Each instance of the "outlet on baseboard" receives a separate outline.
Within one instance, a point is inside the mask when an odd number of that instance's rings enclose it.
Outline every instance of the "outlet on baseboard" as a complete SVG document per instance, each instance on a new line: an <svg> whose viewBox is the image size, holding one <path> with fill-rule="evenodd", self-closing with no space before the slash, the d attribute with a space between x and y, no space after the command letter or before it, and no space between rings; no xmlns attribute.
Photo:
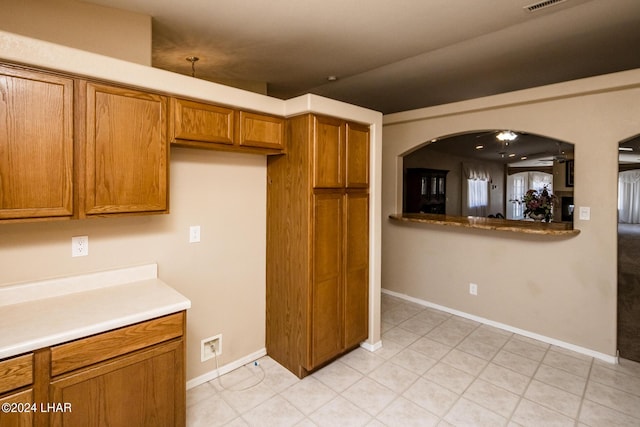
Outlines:
<svg viewBox="0 0 640 427"><path fill-rule="evenodd" d="M220 356L222 353L222 334L218 334L218 335L201 340L201 363L214 357Z"/></svg>
<svg viewBox="0 0 640 427"><path fill-rule="evenodd" d="M469 293L472 295L477 296L478 292L478 285L474 283L470 283L469 286Z"/></svg>

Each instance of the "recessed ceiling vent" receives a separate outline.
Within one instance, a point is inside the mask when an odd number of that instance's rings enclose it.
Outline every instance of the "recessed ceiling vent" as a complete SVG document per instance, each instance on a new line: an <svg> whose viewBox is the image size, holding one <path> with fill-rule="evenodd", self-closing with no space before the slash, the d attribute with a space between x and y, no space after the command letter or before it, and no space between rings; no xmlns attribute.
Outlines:
<svg viewBox="0 0 640 427"><path fill-rule="evenodd" d="M534 12L551 7L557 5L566 1L567 0L545 0L526 6L522 7L529 12Z"/></svg>

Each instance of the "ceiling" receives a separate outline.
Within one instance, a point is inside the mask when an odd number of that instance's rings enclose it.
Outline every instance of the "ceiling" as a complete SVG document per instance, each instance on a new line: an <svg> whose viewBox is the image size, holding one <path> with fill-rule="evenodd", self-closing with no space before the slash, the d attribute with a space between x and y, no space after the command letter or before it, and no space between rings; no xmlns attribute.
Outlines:
<svg viewBox="0 0 640 427"><path fill-rule="evenodd" d="M517 136L514 141L499 141L497 137L498 131L487 130L448 136L434 141L424 146L419 150L436 151L453 156L520 167L532 167L551 166L554 160L561 162L574 157L574 144L569 143L534 134L514 131Z"/></svg>
<svg viewBox="0 0 640 427"><path fill-rule="evenodd" d="M240 0L228 1L194 0L86 0L90 3L151 15L153 25L153 66L191 75L191 64L184 58L197 55L196 77L263 92L283 100L306 93L313 93L387 113L402 111L640 67L640 0L560 0L554 5L531 13L523 8L540 0L269 0ZM328 76L337 76L337 81L327 81Z"/></svg>

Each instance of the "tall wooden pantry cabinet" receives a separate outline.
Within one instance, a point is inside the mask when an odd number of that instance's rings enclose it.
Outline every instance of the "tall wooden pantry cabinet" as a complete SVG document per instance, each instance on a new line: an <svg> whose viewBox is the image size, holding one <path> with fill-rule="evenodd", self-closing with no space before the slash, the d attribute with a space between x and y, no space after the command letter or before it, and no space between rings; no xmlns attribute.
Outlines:
<svg viewBox="0 0 640 427"><path fill-rule="evenodd" d="M268 157L267 178L267 285L266 342L268 354L299 377L303 377L327 362L355 347L368 337L369 177L369 127L324 116L306 114L288 119L287 127L287 146L285 155Z"/></svg>

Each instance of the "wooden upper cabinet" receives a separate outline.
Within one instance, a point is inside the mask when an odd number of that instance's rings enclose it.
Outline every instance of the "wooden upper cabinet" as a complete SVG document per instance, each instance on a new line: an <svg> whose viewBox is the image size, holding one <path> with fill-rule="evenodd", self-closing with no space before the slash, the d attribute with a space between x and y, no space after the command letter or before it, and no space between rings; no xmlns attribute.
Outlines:
<svg viewBox="0 0 640 427"><path fill-rule="evenodd" d="M239 113L239 129L238 142L240 146L244 146L266 148L282 150L284 146L285 127L283 118L241 111Z"/></svg>
<svg viewBox="0 0 640 427"><path fill-rule="evenodd" d="M234 110L209 104L185 100L177 98L171 98L172 114L172 141L192 141L208 143L216 143L230 145L234 145L234 122L235 114Z"/></svg>
<svg viewBox="0 0 640 427"><path fill-rule="evenodd" d="M168 151L167 128L167 98L159 95L128 89L92 83L86 83L85 204L85 214L90 215L147 212L166 212L168 208Z"/></svg>
<svg viewBox="0 0 640 427"><path fill-rule="evenodd" d="M369 129L367 126L350 123L346 123L346 186L349 188L369 188Z"/></svg>
<svg viewBox="0 0 640 427"><path fill-rule="evenodd" d="M345 181L344 177L345 173L344 168L345 144L345 126L344 121L332 118L320 116L314 116L314 132L312 152L313 158L313 184L314 188L340 188L344 187Z"/></svg>
<svg viewBox="0 0 640 427"><path fill-rule="evenodd" d="M73 126L73 79L40 72L0 66L0 151L0 219L11 219L53 217L70 217L73 213L73 165L74 149Z"/></svg>

